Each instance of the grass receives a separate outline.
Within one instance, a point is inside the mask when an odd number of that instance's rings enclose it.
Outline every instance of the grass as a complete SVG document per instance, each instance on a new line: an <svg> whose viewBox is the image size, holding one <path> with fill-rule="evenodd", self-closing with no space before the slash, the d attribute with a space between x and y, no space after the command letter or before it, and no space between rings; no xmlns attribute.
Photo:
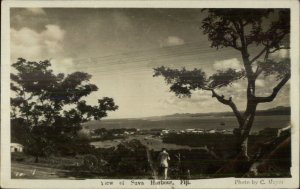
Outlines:
<svg viewBox="0 0 300 189"><path fill-rule="evenodd" d="M63 169L68 166L73 166L77 164L82 164L83 160L83 156L74 156L76 157L68 156L70 157L64 156L55 156L43 157L39 157L39 162L37 163L35 163L35 157L23 153L17 152L13 152L15 153L11 153L11 156L12 162L16 162L18 163L30 165L34 165L44 167L58 168Z"/></svg>

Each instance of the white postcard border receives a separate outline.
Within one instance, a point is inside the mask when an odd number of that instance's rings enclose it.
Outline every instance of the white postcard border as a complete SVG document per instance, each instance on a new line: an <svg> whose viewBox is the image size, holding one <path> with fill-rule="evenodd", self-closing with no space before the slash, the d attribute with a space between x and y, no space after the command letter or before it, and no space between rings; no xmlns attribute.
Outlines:
<svg viewBox="0 0 300 189"><path fill-rule="evenodd" d="M295 0L289 1L271 1L267 0L263 1L255 0L248 1L232 0L227 0L223 1L2 1L2 12L1 29L2 38L1 43L1 115L1 187L8 188L101 188L297 188L299 185L299 2ZM10 144L10 111L8 111L10 104L10 41L9 8L14 7L89 7L115 8L117 7L132 8L140 8L144 7L151 8L242 8L246 8L291 8L291 58L292 62L291 65L292 75L290 80L291 86L290 96L291 102L292 141L292 168L291 170L292 178L246 178L242 179L230 178L192 180L189 180L190 184L186 185L177 180L172 180L172 184L151 185L151 180L130 180L98 179L76 180L41 180L11 179ZM236 184L236 180L247 181L246 183L250 182L250 184ZM141 183L138 185L132 184L132 181ZM104 185L112 181L114 185Z"/></svg>

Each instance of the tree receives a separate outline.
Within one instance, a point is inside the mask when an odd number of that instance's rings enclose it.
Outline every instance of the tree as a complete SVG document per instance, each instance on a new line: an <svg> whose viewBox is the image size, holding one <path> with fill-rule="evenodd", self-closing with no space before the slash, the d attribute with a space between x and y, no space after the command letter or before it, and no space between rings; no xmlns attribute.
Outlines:
<svg viewBox="0 0 300 189"><path fill-rule="evenodd" d="M48 60L37 62L26 61L25 59L19 58L12 66L17 72L11 74L11 89L13 92L13 96L11 99L11 112L12 128L15 120L23 120L23 124L29 128L30 137L28 143L31 153L37 156L51 152L50 148L54 146L53 142L58 141L59 137L76 138L76 133L80 128L82 123L93 119L98 120L107 115L107 111L114 111L118 109L112 98L106 97L98 100L98 105L92 106L87 104L82 98L85 97L98 90L96 85L89 83L91 75L83 72L74 72L66 76L62 73L56 74L51 69L51 64Z"/></svg>
<svg viewBox="0 0 300 189"><path fill-rule="evenodd" d="M275 10L271 9L205 9L207 16L203 19L201 27L204 34L208 36L212 48L233 48L241 55L243 68L242 70L230 68L226 70L218 70L208 78L205 72L200 69L188 70L184 68L180 70L163 67L154 68L154 77L163 76L167 84L170 85L170 91L174 92L178 97L190 97L193 90L205 90L212 92L212 97L217 99L221 103L231 108L237 120L239 127L236 131L239 145L238 150L244 157L248 159L247 147L248 139L255 117L255 114L258 104L270 102L274 100L278 93L290 78L290 58L274 58L272 55L282 49L289 49L289 45L290 23L290 13L288 9L279 9ZM246 109L243 112L239 111L232 97L226 98L222 95L218 94L218 89L225 87L230 87L232 83L241 79L247 79ZM277 83L269 96L257 96L255 92L256 88L256 80L260 77L267 77L269 76L275 76ZM250 48L254 46L257 50L250 55Z"/></svg>

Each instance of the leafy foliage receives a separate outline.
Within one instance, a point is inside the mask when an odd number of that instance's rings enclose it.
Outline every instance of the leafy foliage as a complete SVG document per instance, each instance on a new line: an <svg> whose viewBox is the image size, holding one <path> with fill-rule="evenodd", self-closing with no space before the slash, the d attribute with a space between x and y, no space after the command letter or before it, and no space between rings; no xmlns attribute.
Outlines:
<svg viewBox="0 0 300 189"><path fill-rule="evenodd" d="M218 48L227 47L233 47L238 49L242 47L238 40L240 37L237 28L238 24L241 20L242 15L244 23L252 23L252 31L249 33L254 33L261 28L262 18L267 16L271 10L265 9L258 10L246 9L207 9L208 15L205 19L203 19L201 28L203 29L203 33L208 35L208 39L212 42L210 46ZM249 35L249 44L251 40L255 39Z"/></svg>
<svg viewBox="0 0 300 189"><path fill-rule="evenodd" d="M99 106L93 106L87 105L85 101L78 101L83 97L87 96L98 89L96 85L88 83L92 75L82 72L75 72L70 74L65 77L62 73L55 75L50 68L51 65L49 61L34 62L30 62L20 58L17 62L12 65L18 72L17 74L11 74L12 83L11 84L11 89L17 96L11 99L12 106L18 109L21 117L26 117L26 121L32 125L46 125L51 126L56 120L64 117L79 123L90 120L91 118L98 119L107 116L106 111L114 111L119 107L114 104L113 99L107 97L98 100ZM71 105L73 104L77 104L76 110L64 111L64 115L60 113L65 105ZM81 118L86 114L86 118ZM79 115L80 119L77 118Z"/></svg>
<svg viewBox="0 0 300 189"><path fill-rule="evenodd" d="M149 175L150 169L151 171L149 164L147 156L147 147L140 142L139 140L135 139L132 140L128 141L120 143L120 144L113 148L106 149L102 149L100 148L95 150L96 152L95 156L96 155L97 157L101 157L108 162L109 169L112 175L112 176L137 175ZM108 174L107 171L106 174Z"/></svg>
<svg viewBox="0 0 300 189"><path fill-rule="evenodd" d="M166 68L163 65L162 67L156 68L154 70L154 77L160 76L164 77L167 84L171 84L170 91L174 92L177 96L182 97L186 96L190 97L191 95L191 90L201 89L202 88L206 86L207 82L205 73L200 69L195 69L190 71L183 68L182 70Z"/></svg>
<svg viewBox="0 0 300 189"><path fill-rule="evenodd" d="M82 72L75 72L65 76L63 73L55 74L51 68L51 64L48 60L37 62L32 62L19 58L17 62L12 65L16 72L11 74L11 89L14 95L11 99L11 109L12 127L15 127L16 120L22 119L24 124L30 128L29 136L26 144L28 148L28 152L37 156L49 154L58 149L59 140L64 143L72 144L77 136L76 133L80 128L81 123L94 119L98 120L107 115L107 111L114 111L118 109L112 98L106 97L98 100L98 105L95 106L87 105L85 101L81 99L98 90L97 86L88 82L92 77L90 74ZM75 106L69 110L64 110L66 106ZM76 139L78 143L83 142Z"/></svg>
<svg viewBox="0 0 300 189"><path fill-rule="evenodd" d="M210 82L211 81L208 86L210 87L208 88L219 88L227 86L232 84L233 82L245 77L245 71L238 71L234 69L230 68L226 70L218 70L217 73L216 73L209 77Z"/></svg>
<svg viewBox="0 0 300 189"><path fill-rule="evenodd" d="M268 45L269 48L275 48L279 47L281 40L290 30L289 13L289 9L281 9L278 13L278 20L271 22L269 28L266 30L264 30L263 23L270 13L274 13L274 9L207 9L208 16L204 19L203 19L201 28L203 29L203 33L208 35L208 38L211 42L211 46L217 48L228 47L232 47L240 50L246 47L251 44L255 44L258 45L263 44Z"/></svg>
<svg viewBox="0 0 300 189"><path fill-rule="evenodd" d="M242 70L240 71L230 68L226 70L219 70L214 74L207 79L205 73L201 69L187 70L185 68L181 69L182 70L166 68L162 66L154 69L154 77L161 76L165 78L166 83L171 85L169 90L173 92L179 97L186 97L184 96L191 97L191 91L195 90L204 89L204 90L224 87L232 84L233 82L245 77L245 71Z"/></svg>
<svg viewBox="0 0 300 189"><path fill-rule="evenodd" d="M271 59L267 59L269 60L262 62L260 61L259 60L258 65L262 71L264 76L266 77L271 75L275 75L277 79L278 80L279 80L286 76L290 74L290 59L286 58L287 59L283 59L277 62Z"/></svg>
<svg viewBox="0 0 300 189"><path fill-rule="evenodd" d="M253 42L257 45L263 44L264 45L271 49L277 49L284 45L288 47L289 45L289 38L288 38L290 31L290 13L289 9L280 9L277 15L278 19L270 23L269 29L268 29L264 31L262 26L260 25L253 25L252 29L249 36L246 36L246 38L249 42L249 44Z"/></svg>
<svg viewBox="0 0 300 189"><path fill-rule="evenodd" d="M28 137L29 139L30 130L28 126L26 124L25 120L21 118L16 118L11 120L11 142L24 144L27 143Z"/></svg>

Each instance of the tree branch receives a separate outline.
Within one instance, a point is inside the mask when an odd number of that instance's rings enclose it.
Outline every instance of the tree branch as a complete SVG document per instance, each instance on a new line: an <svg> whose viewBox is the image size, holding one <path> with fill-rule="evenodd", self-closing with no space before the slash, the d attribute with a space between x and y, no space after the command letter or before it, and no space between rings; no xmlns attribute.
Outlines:
<svg viewBox="0 0 300 189"><path fill-rule="evenodd" d="M263 72L263 69L259 69L259 67L261 66L257 65L257 68L254 74L255 79L257 79L259 75Z"/></svg>
<svg viewBox="0 0 300 189"><path fill-rule="evenodd" d="M221 96L217 94L214 90L215 89L203 89L206 90L210 90L212 93L212 97L214 97L220 102L223 104L230 106L233 111L233 112L237 118L237 119L239 123L239 125L242 125L243 121L243 119L234 102L233 103L231 96L229 99L225 99L223 95L221 95Z"/></svg>
<svg viewBox="0 0 300 189"><path fill-rule="evenodd" d="M273 50L274 51L269 51L269 53L273 53L279 50L286 49L290 49L290 47L280 47Z"/></svg>
<svg viewBox="0 0 300 189"><path fill-rule="evenodd" d="M278 38L273 40L275 41L267 41L267 44L263 44L265 45L265 48L259 53L251 60L250 59L250 63L252 63L256 60L265 52L267 52L267 54L270 54L275 52L281 49L289 49L289 47L280 47L276 48L272 51L270 51L270 45L271 47L278 43L285 37L286 33L283 33L277 37Z"/></svg>
<svg viewBox="0 0 300 189"><path fill-rule="evenodd" d="M290 78L290 74L287 74L277 85L277 86L273 88L273 91L271 95L266 97L255 97L255 101L258 103L272 102L275 98L280 90L287 82Z"/></svg>
<svg viewBox="0 0 300 189"><path fill-rule="evenodd" d="M226 42L224 43L228 43L226 45L231 47L239 51L243 50L241 49L242 48L238 46L236 41L237 41L236 37L235 39L233 35L231 35L232 39L233 40L229 40L225 38L222 39Z"/></svg>
<svg viewBox="0 0 300 189"><path fill-rule="evenodd" d="M257 60L260 56L268 50L268 47L267 46L259 53L251 60L250 59L250 64Z"/></svg>

